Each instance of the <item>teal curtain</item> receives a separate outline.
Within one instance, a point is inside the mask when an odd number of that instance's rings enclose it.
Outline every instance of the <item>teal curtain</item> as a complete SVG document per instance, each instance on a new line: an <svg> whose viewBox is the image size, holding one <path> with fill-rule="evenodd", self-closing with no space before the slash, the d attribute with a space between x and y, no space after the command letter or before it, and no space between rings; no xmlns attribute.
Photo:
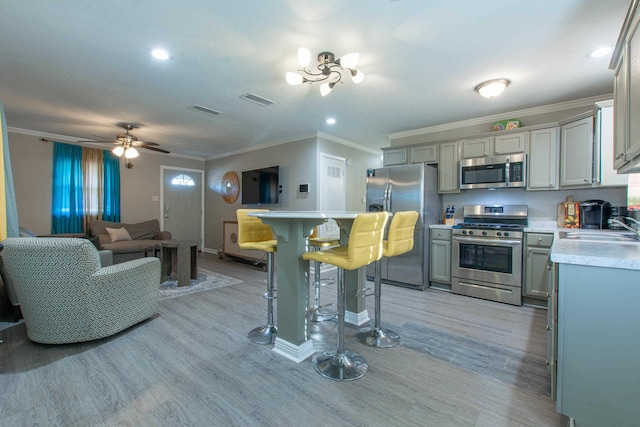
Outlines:
<svg viewBox="0 0 640 427"><path fill-rule="evenodd" d="M51 234L65 233L83 233L83 227L82 164L82 147L73 145L55 142L53 160L52 209Z"/></svg>
<svg viewBox="0 0 640 427"><path fill-rule="evenodd" d="M103 169L104 177L103 196L104 194L102 220L116 222L120 222L120 161L119 157L115 156L112 152L105 150L103 157Z"/></svg>

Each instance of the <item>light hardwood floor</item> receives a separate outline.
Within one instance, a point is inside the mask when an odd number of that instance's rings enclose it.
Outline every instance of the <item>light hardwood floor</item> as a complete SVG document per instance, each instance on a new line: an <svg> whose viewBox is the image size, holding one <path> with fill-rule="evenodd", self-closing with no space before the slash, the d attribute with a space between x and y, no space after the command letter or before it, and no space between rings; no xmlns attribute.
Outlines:
<svg viewBox="0 0 640 427"><path fill-rule="evenodd" d="M549 397L549 378L545 370L545 311L528 307L516 307L428 289L424 292L383 284L382 324L401 334L401 345L387 349L368 348L353 339L358 327L346 326L346 348L359 352L369 361L369 372L359 380L343 383L321 378L315 371L309 358L298 365L272 352L271 347L253 344L245 337L248 331L266 320L265 285L266 274L259 268L205 254L198 259L201 267L243 280L239 284L161 301L158 315L113 337L89 343L50 346L29 342L24 323L0 331L0 418L1 426L113 426L257 426L468 426L487 427L510 426L567 426L569 420L555 412L555 403ZM335 322L312 323L310 330L316 350L335 349ZM323 288L323 303L335 298L335 285ZM367 298L369 313L373 316L373 298Z"/></svg>

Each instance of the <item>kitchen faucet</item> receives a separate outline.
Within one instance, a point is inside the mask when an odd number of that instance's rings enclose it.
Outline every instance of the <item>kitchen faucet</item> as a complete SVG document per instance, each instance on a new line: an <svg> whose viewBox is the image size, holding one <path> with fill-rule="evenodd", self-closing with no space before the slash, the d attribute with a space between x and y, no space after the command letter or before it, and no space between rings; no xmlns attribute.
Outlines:
<svg viewBox="0 0 640 427"><path fill-rule="evenodd" d="M621 221L612 218L608 219L608 224L611 225L616 225L621 226L627 230L632 232L637 235L640 236L640 228L639 230L640 223L636 220L634 218L626 217L621 217L625 220L631 221L635 226L635 229L632 227Z"/></svg>

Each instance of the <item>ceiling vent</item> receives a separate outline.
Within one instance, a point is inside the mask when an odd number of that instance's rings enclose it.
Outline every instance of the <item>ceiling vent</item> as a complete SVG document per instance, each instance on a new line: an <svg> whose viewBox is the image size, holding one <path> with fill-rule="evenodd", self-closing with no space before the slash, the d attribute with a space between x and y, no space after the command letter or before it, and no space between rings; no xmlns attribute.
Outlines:
<svg viewBox="0 0 640 427"><path fill-rule="evenodd" d="M248 92L240 96L240 98L256 103L265 107L275 103L275 102L252 93Z"/></svg>
<svg viewBox="0 0 640 427"><path fill-rule="evenodd" d="M206 114L216 116L223 114L219 111L217 111L197 104L190 107L189 108L196 111Z"/></svg>

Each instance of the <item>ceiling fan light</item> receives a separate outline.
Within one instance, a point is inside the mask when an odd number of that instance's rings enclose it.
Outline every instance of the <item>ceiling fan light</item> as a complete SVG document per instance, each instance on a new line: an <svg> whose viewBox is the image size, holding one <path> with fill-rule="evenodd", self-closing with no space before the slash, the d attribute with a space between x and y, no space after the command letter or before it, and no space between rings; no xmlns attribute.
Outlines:
<svg viewBox="0 0 640 427"><path fill-rule="evenodd" d="M124 151L124 147L121 145L120 145L116 147L112 150L112 153L119 157L120 157L123 155Z"/></svg>
<svg viewBox="0 0 640 427"><path fill-rule="evenodd" d="M125 149L124 154L125 158L129 159L138 157L139 155L138 151L134 148L132 147Z"/></svg>
<svg viewBox="0 0 640 427"><path fill-rule="evenodd" d="M298 61L300 66L304 68L305 67L306 67L310 64L311 58L311 54L309 50L303 47L302 47L298 49Z"/></svg>
<svg viewBox="0 0 640 427"><path fill-rule="evenodd" d="M358 65L359 57L359 53L350 53L340 58L339 62L342 67L349 68L354 68Z"/></svg>
<svg viewBox="0 0 640 427"><path fill-rule="evenodd" d="M351 70L351 74L352 80L355 84L357 84L361 83L364 79L364 75L361 71L357 70Z"/></svg>
<svg viewBox="0 0 640 427"><path fill-rule="evenodd" d="M325 82L320 87L320 92L323 97L329 94L332 90L335 83L331 83Z"/></svg>
<svg viewBox="0 0 640 427"><path fill-rule="evenodd" d="M288 84L293 85L299 85L303 83L304 79L302 75L298 73L294 72L287 72L285 77Z"/></svg>
<svg viewBox="0 0 640 427"><path fill-rule="evenodd" d="M506 79L496 79L494 80L486 81L476 86L475 89L480 95L486 98L492 98L497 96L501 94L507 87L510 83L510 81Z"/></svg>

